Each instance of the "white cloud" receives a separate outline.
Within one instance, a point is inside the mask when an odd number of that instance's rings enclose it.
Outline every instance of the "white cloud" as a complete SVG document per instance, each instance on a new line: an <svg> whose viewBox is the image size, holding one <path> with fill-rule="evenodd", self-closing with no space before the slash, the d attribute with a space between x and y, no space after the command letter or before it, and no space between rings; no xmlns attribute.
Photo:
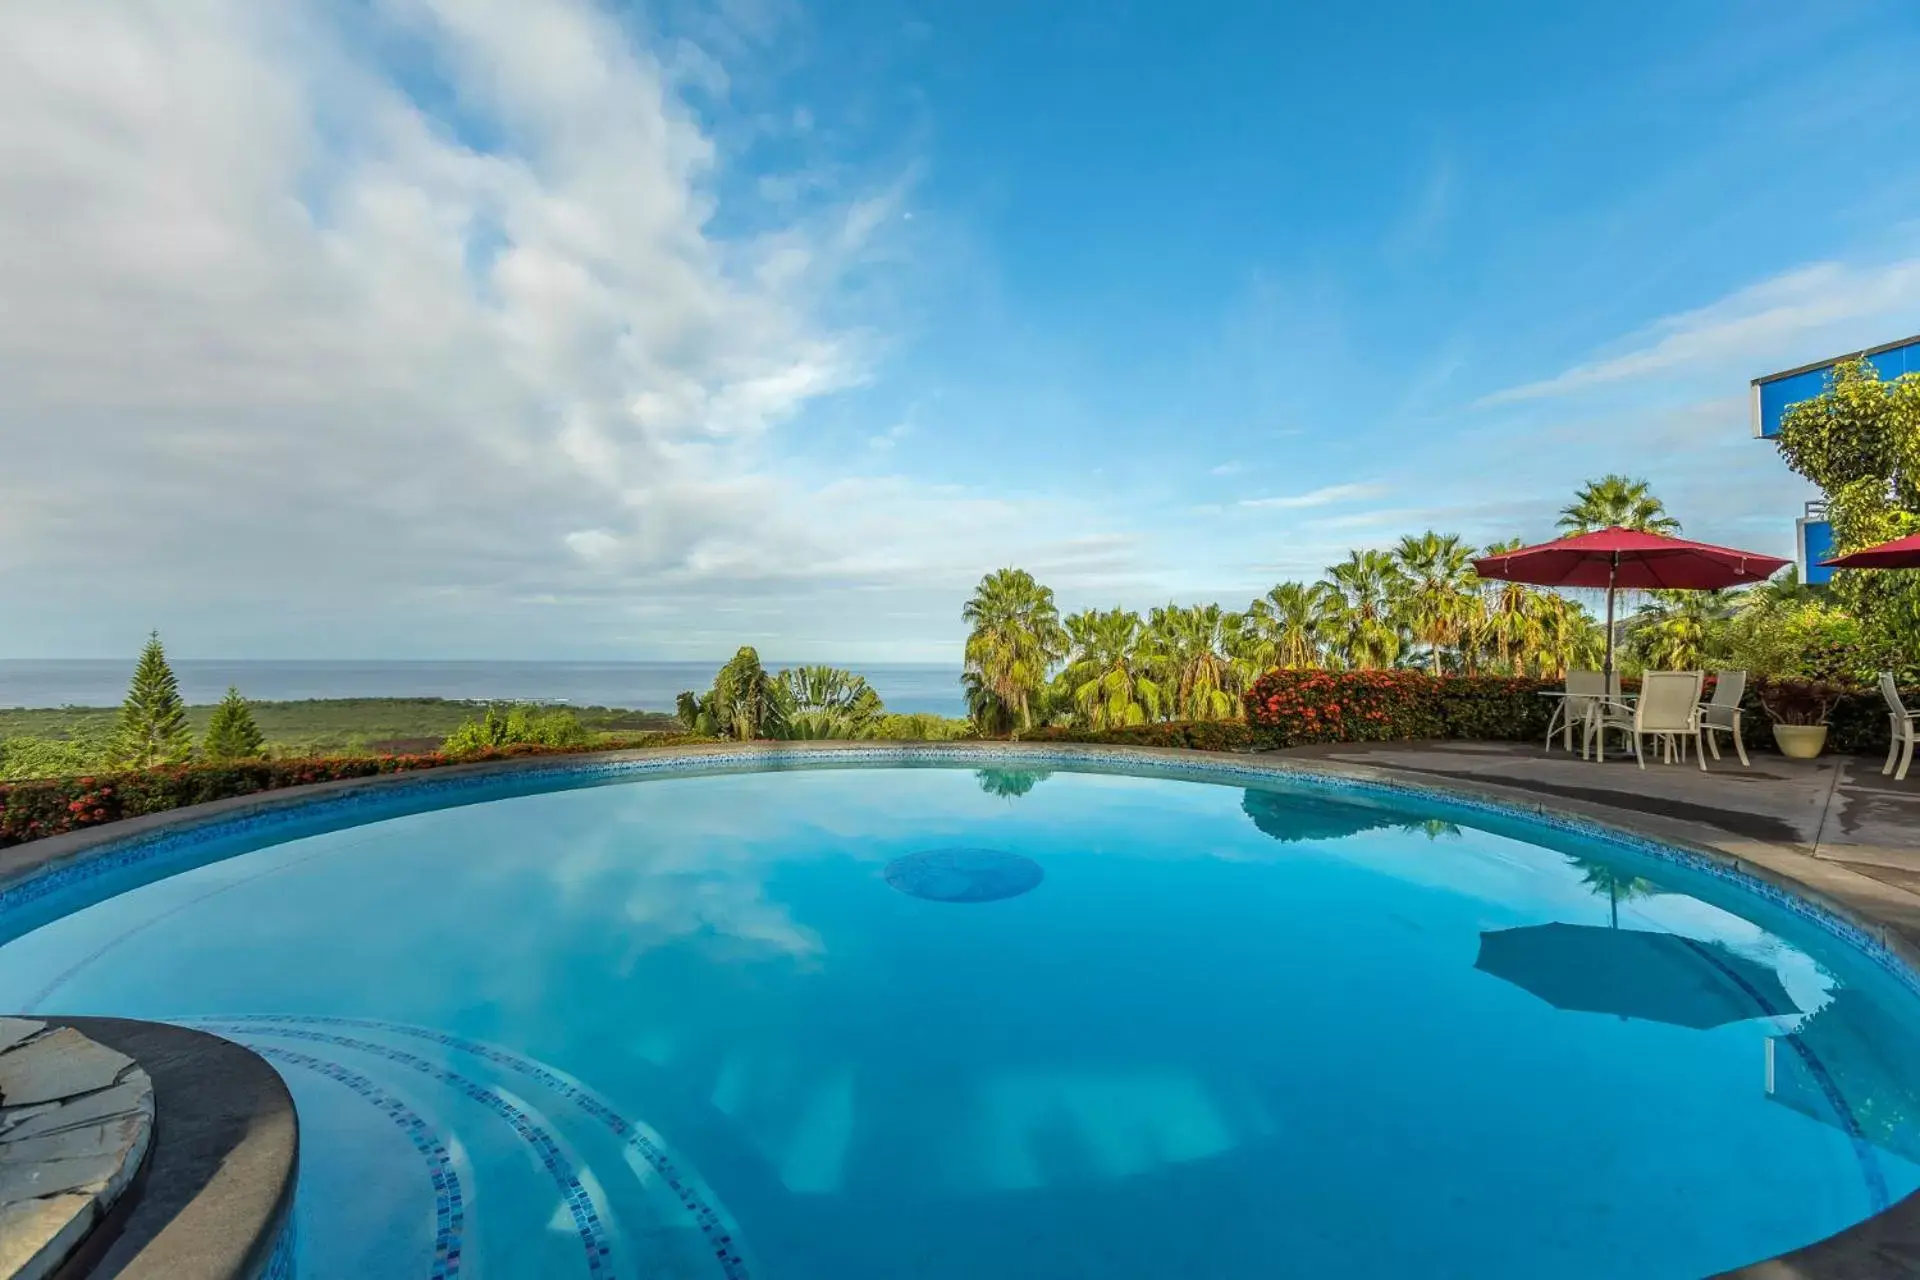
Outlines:
<svg viewBox="0 0 1920 1280"><path fill-rule="evenodd" d="M1385 491L1385 486L1376 482L1339 484L1323 487L1301 494L1244 499L1238 504L1243 507L1277 509L1299 509L1319 507L1377 496Z"/></svg>
<svg viewBox="0 0 1920 1280"><path fill-rule="evenodd" d="M1798 268L1738 291L1704 307L1663 318L1625 342L1622 353L1578 365L1549 378L1504 389L1481 398L1475 407L1487 407L1548 398L1690 370L1716 375L1731 369L1743 381L1773 370L1867 346L1911 333L1920 323L1920 257L1868 265L1820 263Z"/></svg>
<svg viewBox="0 0 1920 1280"><path fill-rule="evenodd" d="M965 588L987 567L1017 557L1105 581L1134 555L1124 538L1091 550L1076 535L1108 526L1091 507L818 474L790 438L815 406L868 380L876 350L836 303L848 281L893 252L884 240L912 177L783 204L779 225L746 208L715 230L721 155L676 88L724 96L727 58L764 43L783 5L731 5L705 50L681 40L659 58L591 0L377 0L351 31L313 7L228 0L102 0L84 5L18 4L0 16L0 448L0 596L50 605L5 619L0 649L116 653L154 622L185 652L513 652L588 644L633 654L717 651L695 628L718 602L746 597L771 609L771 630L859 633L858 592L898 587L897 607ZM455 105L415 102L386 58L391 44L425 51ZM512 601L558 601L529 618Z"/></svg>
<svg viewBox="0 0 1920 1280"><path fill-rule="evenodd" d="M1209 474L1222 477L1237 474L1244 470L1244 464L1236 460L1222 463L1210 468Z"/></svg>

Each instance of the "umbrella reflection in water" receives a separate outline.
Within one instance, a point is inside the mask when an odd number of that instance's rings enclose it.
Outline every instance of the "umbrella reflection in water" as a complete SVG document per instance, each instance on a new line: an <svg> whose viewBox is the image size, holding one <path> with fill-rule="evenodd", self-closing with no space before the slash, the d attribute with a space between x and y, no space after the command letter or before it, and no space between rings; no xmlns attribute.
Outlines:
<svg viewBox="0 0 1920 1280"><path fill-rule="evenodd" d="M1476 968L1516 985L1562 1010L1608 1014L1703 1030L1747 1019L1791 1015L1800 1012L1774 972L1721 946L1667 933L1556 923L1483 932Z"/></svg>

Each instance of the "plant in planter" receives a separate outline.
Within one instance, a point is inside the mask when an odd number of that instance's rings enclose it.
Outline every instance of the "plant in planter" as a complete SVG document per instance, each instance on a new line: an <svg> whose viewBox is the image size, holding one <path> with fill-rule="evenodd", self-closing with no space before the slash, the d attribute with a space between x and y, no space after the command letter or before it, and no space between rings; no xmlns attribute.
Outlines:
<svg viewBox="0 0 1920 1280"><path fill-rule="evenodd" d="M1815 758L1824 747L1828 731L1828 721L1834 706L1847 691L1845 687L1833 682L1773 676L1756 679L1754 687L1755 695L1772 721L1775 740L1784 755L1797 759Z"/></svg>
<svg viewBox="0 0 1920 1280"><path fill-rule="evenodd" d="M1824 747L1832 708L1852 685L1860 684L1865 656L1859 623L1840 611L1820 602L1789 602L1783 606L1761 599L1734 621L1733 660L1751 672L1755 696L1773 723L1775 741L1790 758L1814 758Z"/></svg>

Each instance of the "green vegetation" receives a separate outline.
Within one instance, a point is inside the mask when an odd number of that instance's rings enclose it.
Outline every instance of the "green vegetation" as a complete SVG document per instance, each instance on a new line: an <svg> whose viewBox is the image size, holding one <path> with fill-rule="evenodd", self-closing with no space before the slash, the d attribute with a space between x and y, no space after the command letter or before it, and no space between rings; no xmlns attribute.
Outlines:
<svg viewBox="0 0 1920 1280"><path fill-rule="evenodd" d="M260 751L274 759L436 752L446 737L476 716L477 708L468 702L426 698L410 699L340 699L249 703L249 710L264 740ZM110 708L63 708L59 709L0 709L0 778L36 778L105 771L112 767L111 743L119 712ZM683 727L670 714L584 706L571 711L592 740L621 746L638 734L677 732ZM189 732L204 741L217 708L217 704L186 708Z"/></svg>
<svg viewBox="0 0 1920 1280"><path fill-rule="evenodd" d="M882 699L863 677L835 668L817 665L793 668L779 673L777 695L782 704L780 719L786 738L824 740L872 737L885 713Z"/></svg>
<svg viewBox="0 0 1920 1280"><path fill-rule="evenodd" d="M1777 442L1787 465L1822 488L1840 554L1920 531L1920 374L1910 373L1888 382L1864 359L1837 364L1822 395L1794 405L1784 414ZM1838 571L1827 593L1833 603L1858 622L1868 667L1877 666L1910 677L1920 673L1920 571Z"/></svg>
<svg viewBox="0 0 1920 1280"><path fill-rule="evenodd" d="M439 749L446 754L461 755L513 745L533 745L557 748L574 748L586 746L592 739L574 711L563 709L545 709L530 705L516 705L503 711L499 706L489 706L483 717L465 721L449 734Z"/></svg>
<svg viewBox="0 0 1920 1280"><path fill-rule="evenodd" d="M688 729L703 734L747 741L784 735L786 706L783 685L765 670L754 647L744 645L716 674L713 686L705 696L685 691L677 697L678 717Z"/></svg>
<svg viewBox="0 0 1920 1280"><path fill-rule="evenodd" d="M904 715L886 713L881 697L863 677L841 669L824 666L803 666L767 674L755 649L743 646L717 673L712 687L704 694L688 691L677 696L678 724L693 733L737 739L834 740L841 739L944 740L973 735L970 723L926 714Z"/></svg>
<svg viewBox="0 0 1920 1280"><path fill-rule="evenodd" d="M225 697L216 707L208 726L201 753L208 760L232 760L259 757L263 752L264 738L247 704L236 688L230 687Z"/></svg>
<svg viewBox="0 0 1920 1280"><path fill-rule="evenodd" d="M1051 670L1067 652L1069 633L1062 625L1051 589L1039 585L1025 570L1007 568L988 574L962 609L962 618L972 626L965 647L964 679L972 718L990 732L1033 725L1033 703L1041 694Z"/></svg>
<svg viewBox="0 0 1920 1280"><path fill-rule="evenodd" d="M1577 493L1574 502L1563 509L1558 523L1562 534L1581 534L1617 527L1671 536L1680 533L1681 523L1666 511L1662 502L1652 494L1647 481L1616 474L1610 474L1584 484Z"/></svg>
<svg viewBox="0 0 1920 1280"><path fill-rule="evenodd" d="M1432 674L1484 674L1558 678L1569 666L1598 664L1605 636L1586 608L1560 593L1478 578L1471 560L1516 546L1502 543L1477 552L1456 535L1430 532L1404 537L1393 550L1356 550L1314 583L1281 582L1237 612L1212 604L1154 607L1144 617L1123 608L1085 610L1060 619L1052 592L1023 571L1005 568L985 576L961 614L970 625L964 679L972 721L983 734L1030 733L1043 726L1108 732L1155 724L1230 721L1244 716L1242 702L1255 679L1272 668L1366 671L1418 665ZM1658 501L1615 476L1588 486L1576 509L1604 502L1635 506L1643 519L1661 519Z"/></svg>
<svg viewBox="0 0 1920 1280"><path fill-rule="evenodd" d="M167 662L158 633L153 632L141 653L122 709L111 749L114 762L137 768L184 761L192 752L192 735L175 676Z"/></svg>

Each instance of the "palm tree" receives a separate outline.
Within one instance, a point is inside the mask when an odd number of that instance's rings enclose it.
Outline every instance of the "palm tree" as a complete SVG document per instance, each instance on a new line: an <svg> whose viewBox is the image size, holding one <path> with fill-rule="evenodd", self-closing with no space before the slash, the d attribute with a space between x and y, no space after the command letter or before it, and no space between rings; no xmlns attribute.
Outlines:
<svg viewBox="0 0 1920 1280"><path fill-rule="evenodd" d="M862 676L841 669L825 666L804 666L780 671L775 687L783 703L784 737L795 739L848 739L866 736L884 714L883 700Z"/></svg>
<svg viewBox="0 0 1920 1280"><path fill-rule="evenodd" d="M1605 631L1584 606L1552 592L1536 592L1535 599L1541 636L1536 660L1539 676L1561 679L1569 669L1598 667L1605 649Z"/></svg>
<svg viewBox="0 0 1920 1280"><path fill-rule="evenodd" d="M1219 636L1220 649L1227 662L1227 687L1236 704L1235 718L1242 714L1241 700L1259 676L1273 667L1273 647L1265 630L1249 612L1223 612L1220 619Z"/></svg>
<svg viewBox="0 0 1920 1280"><path fill-rule="evenodd" d="M1720 653L1726 624L1732 611L1723 591L1655 591L1649 604L1641 609L1630 625L1629 644L1647 667L1658 670L1699 670Z"/></svg>
<svg viewBox="0 0 1920 1280"><path fill-rule="evenodd" d="M1338 596L1327 583L1304 584L1290 581L1278 584L1252 602L1245 616L1260 667L1304 668L1318 666L1323 661L1332 630L1330 624L1338 609Z"/></svg>
<svg viewBox="0 0 1920 1280"><path fill-rule="evenodd" d="M1031 706L1035 694L1045 683L1051 669L1065 653L1068 638L1060 623L1052 591L1036 582L1027 571L1009 568L987 574L963 609L961 617L973 627L965 645L966 671L978 679L969 689L969 703L982 696L997 700L1022 727L1032 727Z"/></svg>
<svg viewBox="0 0 1920 1280"><path fill-rule="evenodd" d="M1464 641L1474 622L1478 600L1477 579L1472 570L1472 551L1455 535L1441 535L1430 530L1422 535L1405 535L1391 555L1397 571L1394 596L1395 615L1413 637L1428 647L1431 673L1440 674L1443 649L1451 645L1464 651Z"/></svg>
<svg viewBox="0 0 1920 1280"><path fill-rule="evenodd" d="M1116 607L1109 611L1088 610L1070 616L1064 621L1071 647L1064 678L1077 712L1091 728L1108 728L1147 723L1160 715L1161 693L1148 668L1139 644L1143 626L1139 614Z"/></svg>
<svg viewBox="0 0 1920 1280"><path fill-rule="evenodd" d="M1651 533L1671 535L1680 532L1680 522L1666 512L1664 505L1651 491L1647 481L1616 474L1610 474L1585 483L1576 494L1574 502L1561 511L1558 527L1567 534L1588 533L1615 526Z"/></svg>
<svg viewBox="0 0 1920 1280"><path fill-rule="evenodd" d="M1234 672L1225 652L1224 635L1227 617L1216 603L1186 607L1172 604L1151 610L1144 638L1145 655L1161 692L1164 710L1172 718L1191 720L1221 720L1235 718L1239 708L1234 692Z"/></svg>
<svg viewBox="0 0 1920 1280"><path fill-rule="evenodd" d="M1391 666L1401 647L1401 637L1393 621L1393 602L1401 574L1392 556L1384 551L1351 551L1347 560L1327 569L1328 584L1340 600L1334 624L1347 665L1361 670Z"/></svg>
<svg viewBox="0 0 1920 1280"><path fill-rule="evenodd" d="M1537 655L1544 636L1536 591L1524 584L1504 579L1482 579L1481 633L1499 669L1510 674L1520 674ZM1519 549L1525 543L1518 538L1491 543L1483 549L1482 556L1495 556Z"/></svg>

